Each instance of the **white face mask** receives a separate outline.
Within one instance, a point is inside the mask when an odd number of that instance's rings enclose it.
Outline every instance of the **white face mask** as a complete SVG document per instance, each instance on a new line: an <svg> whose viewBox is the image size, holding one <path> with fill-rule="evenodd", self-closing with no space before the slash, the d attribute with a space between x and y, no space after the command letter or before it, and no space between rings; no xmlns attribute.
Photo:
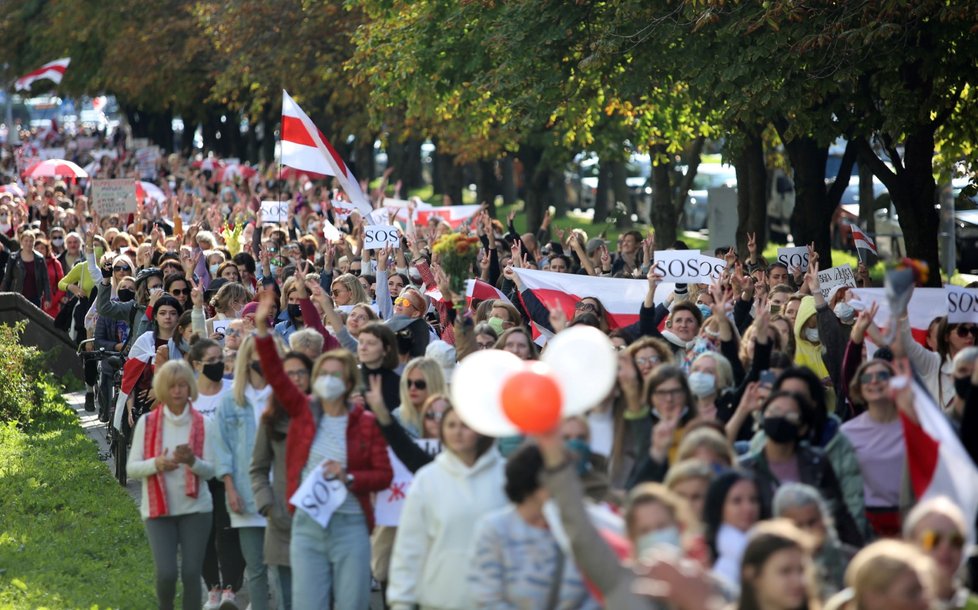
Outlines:
<svg viewBox="0 0 978 610"><path fill-rule="evenodd" d="M716 378L714 374L708 372L698 371L690 373L688 380L691 390L697 397L702 398L716 393Z"/></svg>
<svg viewBox="0 0 978 610"><path fill-rule="evenodd" d="M323 400L330 401L334 400L343 396L346 391L346 386L342 380L332 375L322 375L316 379L313 385L313 391L316 396Z"/></svg>
<svg viewBox="0 0 978 610"><path fill-rule="evenodd" d="M819 343L819 334L817 328L805 328L803 332L804 338L810 342L815 343Z"/></svg>
<svg viewBox="0 0 978 610"><path fill-rule="evenodd" d="M669 526L661 529L654 530L643 535L636 540L636 545L639 557L644 557L664 547L677 550L681 549L681 535L679 529L675 526Z"/></svg>
<svg viewBox="0 0 978 610"><path fill-rule="evenodd" d="M852 306L845 302L840 302L834 307L833 311L838 318L844 323L852 323L856 315L855 309Z"/></svg>

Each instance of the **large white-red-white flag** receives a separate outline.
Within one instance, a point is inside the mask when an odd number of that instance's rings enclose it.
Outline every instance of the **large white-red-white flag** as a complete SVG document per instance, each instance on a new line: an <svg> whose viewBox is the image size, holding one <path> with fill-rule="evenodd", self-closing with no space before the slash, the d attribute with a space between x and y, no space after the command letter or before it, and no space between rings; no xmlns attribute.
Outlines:
<svg viewBox="0 0 978 610"><path fill-rule="evenodd" d="M934 318L948 315L947 294L943 288L915 288L907 308L908 320L914 339L919 343L926 345L927 330ZM891 322L891 315L889 301L883 288L857 288L849 290L853 296L849 303L856 309L860 311L869 307L875 302L879 306L874 319L875 324L881 328L886 328Z"/></svg>
<svg viewBox="0 0 978 610"><path fill-rule="evenodd" d="M945 495L964 512L970 539L973 543L975 517L978 512L978 470L946 416L923 386L913 379L914 406L918 422L913 421L901 412L904 436L910 480L916 499L920 501Z"/></svg>
<svg viewBox="0 0 978 610"><path fill-rule="evenodd" d="M282 164L318 177L330 175L336 177L347 197L359 207L372 208L352 173L337 152L323 134L284 89L283 91L281 146L281 160Z"/></svg>
<svg viewBox="0 0 978 610"><path fill-rule="evenodd" d="M867 250L878 256L878 252L874 240L867 235L858 225L851 223L850 225L854 244L857 250Z"/></svg>
<svg viewBox="0 0 978 610"><path fill-rule="evenodd" d="M70 58L62 58L47 63L40 67L17 79L15 83L16 90L29 90L34 82L39 80L46 79L50 80L56 84L60 83L67 68L71 60Z"/></svg>

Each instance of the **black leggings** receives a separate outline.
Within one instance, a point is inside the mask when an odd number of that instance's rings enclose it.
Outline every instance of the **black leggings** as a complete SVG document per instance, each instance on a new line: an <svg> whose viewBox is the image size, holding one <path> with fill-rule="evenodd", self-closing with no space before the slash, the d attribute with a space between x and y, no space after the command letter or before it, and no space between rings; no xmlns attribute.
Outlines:
<svg viewBox="0 0 978 610"><path fill-rule="evenodd" d="M223 483L213 479L207 482L213 499L213 522L205 553L203 569L203 578L209 590L215 587L223 588L229 586L235 591L241 590L243 583L245 562L240 547L238 530L230 527L230 520L225 501L225 487Z"/></svg>

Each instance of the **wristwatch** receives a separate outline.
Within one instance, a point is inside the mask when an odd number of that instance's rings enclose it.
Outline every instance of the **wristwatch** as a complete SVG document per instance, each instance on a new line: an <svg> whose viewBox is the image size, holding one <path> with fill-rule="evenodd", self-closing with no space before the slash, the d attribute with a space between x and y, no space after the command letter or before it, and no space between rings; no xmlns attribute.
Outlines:
<svg viewBox="0 0 978 610"><path fill-rule="evenodd" d="M353 474L348 473L346 476L345 484L348 489L351 488L354 483L355 478Z"/></svg>

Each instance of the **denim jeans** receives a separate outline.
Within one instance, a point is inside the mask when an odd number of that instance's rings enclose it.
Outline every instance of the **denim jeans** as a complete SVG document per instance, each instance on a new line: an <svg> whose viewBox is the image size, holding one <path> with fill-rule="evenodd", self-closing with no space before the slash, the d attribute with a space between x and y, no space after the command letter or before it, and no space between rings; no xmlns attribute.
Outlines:
<svg viewBox="0 0 978 610"><path fill-rule="evenodd" d="M264 559L263 549L265 527L243 527L238 529L239 538L242 554L245 560L245 584L248 590L253 610L267 610L269 597L268 571Z"/></svg>
<svg viewBox="0 0 978 610"><path fill-rule="evenodd" d="M330 600L334 599L333 610L368 610L371 590L370 559L370 545L365 517L361 514L335 513L325 529L301 510L297 510L293 521L290 554L292 574L292 600L294 610L318 610L331 607Z"/></svg>
<svg viewBox="0 0 978 610"><path fill-rule="evenodd" d="M289 566L280 565L273 567L278 576L279 587L278 588L281 597L279 605L280 610L292 610L292 572Z"/></svg>

